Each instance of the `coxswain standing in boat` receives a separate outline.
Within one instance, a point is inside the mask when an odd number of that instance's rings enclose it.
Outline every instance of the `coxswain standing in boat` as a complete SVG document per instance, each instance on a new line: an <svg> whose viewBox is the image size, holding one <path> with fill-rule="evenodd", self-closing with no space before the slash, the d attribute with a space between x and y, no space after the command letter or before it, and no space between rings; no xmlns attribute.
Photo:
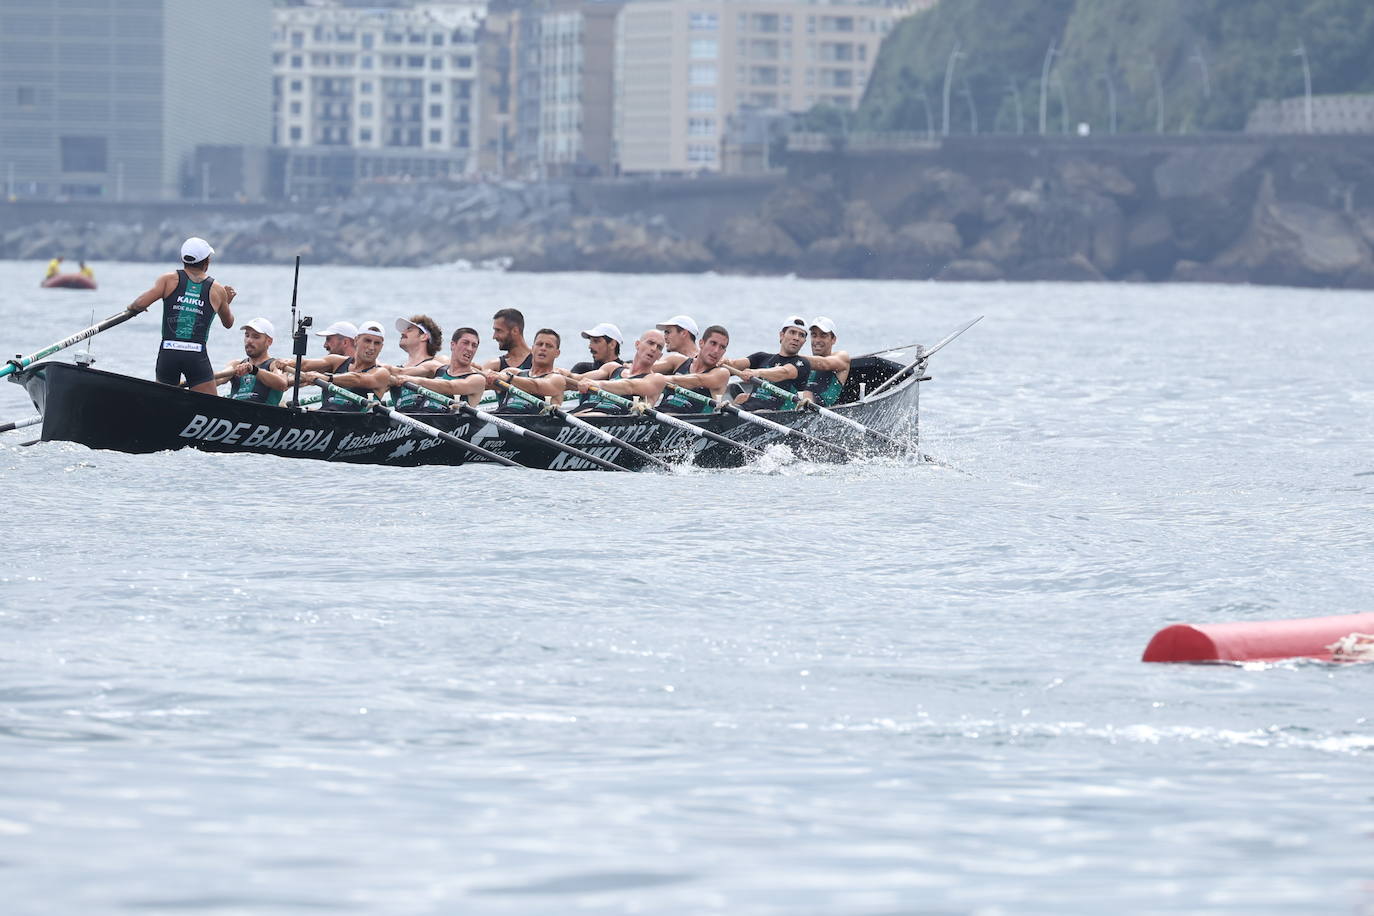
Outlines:
<svg viewBox="0 0 1374 916"><path fill-rule="evenodd" d="M342 361L334 373L314 371L302 373L302 382L312 384L323 380L361 396L381 399L391 387L391 375L389 369L377 362L385 341L385 330L379 322L368 321L359 326L355 342L355 355ZM320 410L354 412L359 410L358 405L340 396L326 391Z"/></svg>
<svg viewBox="0 0 1374 916"><path fill-rule="evenodd" d="M493 340L503 353L501 357L489 361L483 365L484 370L501 371L511 367L527 370L532 368L532 348L527 344L523 335L525 324L524 316L518 309L506 308L495 313L493 317Z"/></svg>
<svg viewBox="0 0 1374 916"><path fill-rule="evenodd" d="M554 364L561 351L561 336L552 329L544 328L536 332L531 353L530 368L522 369L511 366L498 372L487 369L486 376L489 386L500 390L501 396L496 412L511 414L538 414L543 405L518 396L498 383L504 382L541 400L545 398L561 399L563 393L576 383L556 370Z"/></svg>
<svg viewBox="0 0 1374 916"><path fill-rule="evenodd" d="M615 324L603 322L596 325L592 328L581 332L581 336L588 341L588 347L591 360L576 363L570 371L576 376L597 370L608 363L619 363L623 362L620 352L624 336Z"/></svg>
<svg viewBox="0 0 1374 916"><path fill-rule="evenodd" d="M811 352L810 362L812 369L804 384L804 393L815 402L827 408L837 403L848 379L851 361L850 355L845 351L835 351L834 347L837 340L836 326L832 320L822 316L812 320L809 329Z"/></svg>
<svg viewBox="0 0 1374 916"><path fill-rule="evenodd" d="M663 331L651 329L644 332L635 342L635 354L629 366L608 364L599 369L572 379L583 397L576 414L624 415L629 413L629 409L589 390L594 386L621 397L640 397L651 403L657 400L666 382L664 376L653 371L654 364L662 357L666 343Z"/></svg>
<svg viewBox="0 0 1374 916"><path fill-rule="evenodd" d="M656 328L664 333L666 354L654 366L655 371L665 373L675 372L683 362L695 358L699 351L697 340L698 334L698 324L688 315L678 315L658 324Z"/></svg>
<svg viewBox="0 0 1374 916"><path fill-rule="evenodd" d="M182 268L162 275L150 289L135 299L127 309L136 312L145 311L160 298L163 303L162 338L155 370L157 382L176 386L184 379L189 388L207 394L216 394L214 372L205 349L210 327L217 315L224 328L233 328L234 320L230 305L236 293L233 287L216 283L207 273L214 249L204 239L193 237L186 240L181 249Z"/></svg>
<svg viewBox="0 0 1374 916"><path fill-rule="evenodd" d="M423 388L454 398L465 397L470 405L477 406L487 386L486 374L472 362L481 343L476 330L468 326L454 330L450 345L450 360L442 365L429 377L403 369L392 369L392 380L395 385L411 382ZM425 400L422 395L417 395L426 406L411 408L429 410L440 409L435 402ZM405 389L415 395L414 389Z"/></svg>
<svg viewBox="0 0 1374 916"><path fill-rule="evenodd" d="M245 359L232 362L215 375L216 386L228 380L231 384L229 398L274 406L280 405L284 393L291 385L289 377L273 368L281 362L269 355L275 328L267 318L257 317L243 324Z"/></svg>
<svg viewBox="0 0 1374 916"><path fill-rule="evenodd" d="M431 378L444 363L437 355L442 337L442 331L436 322L427 315L420 314L407 318L397 318L394 325L401 334L399 345L407 355L405 365L398 367L388 367L394 381L398 374L420 378ZM412 389L403 386L397 380L391 390L393 405L396 409L406 412L435 410L434 403Z"/></svg>

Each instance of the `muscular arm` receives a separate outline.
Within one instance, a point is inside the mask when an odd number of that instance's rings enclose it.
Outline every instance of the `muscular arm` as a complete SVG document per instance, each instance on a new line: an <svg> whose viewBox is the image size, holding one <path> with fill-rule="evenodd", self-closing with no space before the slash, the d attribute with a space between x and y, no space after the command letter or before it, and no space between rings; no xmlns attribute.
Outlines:
<svg viewBox="0 0 1374 916"><path fill-rule="evenodd" d="M628 398L639 397L652 404L661 394L669 378L661 373L652 373L641 378L612 380L593 382L597 387L609 393Z"/></svg>
<svg viewBox="0 0 1374 916"><path fill-rule="evenodd" d="M750 364L749 358L745 357L737 358L723 359L720 365L728 367L732 367L738 369L748 369Z"/></svg>
<svg viewBox="0 0 1374 916"><path fill-rule="evenodd" d="M844 351L839 351L825 357L811 355L806 358L810 363L812 369L820 371L832 371L839 373L848 371L851 363L850 355Z"/></svg>
<svg viewBox="0 0 1374 916"><path fill-rule="evenodd" d="M798 376L798 366L791 364L784 364L766 369L744 370L740 372L741 378L748 379L760 379L774 383L794 379Z"/></svg>
<svg viewBox="0 0 1374 916"><path fill-rule="evenodd" d="M377 366L365 372L350 372L337 374L332 376L331 383L340 387L349 388L369 388L380 399L386 394L390 387L390 375L384 366ZM319 377L321 373L312 373L313 376Z"/></svg>
<svg viewBox="0 0 1374 916"><path fill-rule="evenodd" d="M236 291L232 286L216 283L211 290L211 304L217 314L222 325L228 329L234 327L234 317L230 305L236 295Z"/></svg>
<svg viewBox="0 0 1374 916"><path fill-rule="evenodd" d="M127 308L131 311L138 312L146 311L153 303L163 299L176 289L177 275L169 272L160 276L150 289L136 297Z"/></svg>
<svg viewBox="0 0 1374 916"><path fill-rule="evenodd" d="M303 359L301 365L302 372L332 372L342 364L347 357L335 354L331 354L321 357ZM294 358L277 358L275 365L275 371L294 375L295 367Z"/></svg>
<svg viewBox="0 0 1374 916"><path fill-rule="evenodd" d="M681 367L682 363L686 361L689 357L676 353L667 354L653 365L652 370L654 372L666 374L671 374Z"/></svg>
<svg viewBox="0 0 1374 916"><path fill-rule="evenodd" d="M685 388L708 388L714 397L719 397L725 394L731 376L729 370L721 365L706 372L674 376L666 380Z"/></svg>
<svg viewBox="0 0 1374 916"><path fill-rule="evenodd" d="M452 397L479 395L486 390L486 379L478 373L459 379L445 379L414 377L405 377L404 381L419 387Z"/></svg>
<svg viewBox="0 0 1374 916"><path fill-rule="evenodd" d="M560 398L570 382L564 377L555 373L538 378L516 376L506 379L514 386L525 392L542 397L549 397Z"/></svg>

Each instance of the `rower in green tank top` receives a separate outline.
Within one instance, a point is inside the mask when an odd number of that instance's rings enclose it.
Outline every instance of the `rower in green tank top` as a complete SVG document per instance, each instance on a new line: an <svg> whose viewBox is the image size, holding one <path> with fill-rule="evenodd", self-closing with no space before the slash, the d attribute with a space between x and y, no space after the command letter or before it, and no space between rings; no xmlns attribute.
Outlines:
<svg viewBox="0 0 1374 916"><path fill-rule="evenodd" d="M392 369L392 383L399 387L407 382L452 398L465 397L471 405L476 406L487 386L484 371L472 364L479 346L478 332L470 327L463 327L454 331L450 343L450 360L435 371L432 378L424 375L422 370ZM436 409L443 409L437 402L427 401ZM402 388L414 396L414 389ZM415 396L423 398L423 393Z"/></svg>
<svg viewBox="0 0 1374 916"><path fill-rule="evenodd" d="M442 333L437 323L427 315L418 314L407 318L398 318L395 322L396 329L402 333L398 344L407 355L406 363L399 367L387 367L395 375L402 374L419 378L431 378L444 363L437 355ZM443 408L414 390L395 381L391 393L394 408L404 412L431 412Z"/></svg>
<svg viewBox="0 0 1374 916"><path fill-rule="evenodd" d="M259 317L244 324L244 359L233 361L215 375L216 385L228 381L231 386L228 396L233 399L274 406L280 405L284 393L290 386L289 376L278 369L279 363L269 353L273 341L274 327L268 319Z"/></svg>
<svg viewBox="0 0 1374 916"><path fill-rule="evenodd" d="M804 385L804 389L816 403L826 407L832 406L838 402L847 382L850 369L850 356L846 351L834 351L837 335L834 322L826 317L816 317L810 324L809 333L812 356L810 357L811 371Z"/></svg>

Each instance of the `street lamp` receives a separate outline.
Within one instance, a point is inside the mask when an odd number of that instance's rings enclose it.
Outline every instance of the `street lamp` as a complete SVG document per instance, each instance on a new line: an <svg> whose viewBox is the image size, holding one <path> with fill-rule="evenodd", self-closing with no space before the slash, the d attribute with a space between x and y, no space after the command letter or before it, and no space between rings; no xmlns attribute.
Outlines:
<svg viewBox="0 0 1374 916"><path fill-rule="evenodd" d="M1024 135L1024 123L1022 102L1019 91L1019 87L1016 82L1015 77L1009 76L1008 81L1008 91L1011 95L1014 101L1016 115L1017 131L1018 135Z"/></svg>
<svg viewBox="0 0 1374 916"><path fill-rule="evenodd" d="M1162 79L1154 54L1149 57L1149 64L1152 72L1156 95L1156 111L1157 133L1163 134L1165 118Z"/></svg>
<svg viewBox="0 0 1374 916"><path fill-rule="evenodd" d="M973 94L966 76L962 76L963 93L966 98L969 110L971 125L971 132L976 136L979 131L977 110Z"/></svg>
<svg viewBox="0 0 1374 916"><path fill-rule="evenodd" d="M1041 135L1045 135L1047 128L1048 82L1048 75L1053 59L1057 52L1056 41L1052 40L1049 46L1042 65L1040 88L1039 131Z"/></svg>
<svg viewBox="0 0 1374 916"><path fill-rule="evenodd" d="M943 90L943 113L942 134L947 137L950 132L950 117L951 83L953 72L957 59L964 56L960 50L960 45L956 42L947 60Z"/></svg>
<svg viewBox="0 0 1374 916"><path fill-rule="evenodd" d="M1118 118L1117 109L1117 96L1113 78L1110 70L1103 72L1102 78L1105 82L1107 90L1109 109L1110 133L1114 135L1117 133Z"/></svg>
<svg viewBox="0 0 1374 916"><path fill-rule="evenodd" d="M1300 41L1298 48L1294 50L1293 54L1300 57L1304 74L1305 96L1305 122L1306 132L1310 134L1314 132L1313 118L1312 83L1309 61L1304 42Z"/></svg>

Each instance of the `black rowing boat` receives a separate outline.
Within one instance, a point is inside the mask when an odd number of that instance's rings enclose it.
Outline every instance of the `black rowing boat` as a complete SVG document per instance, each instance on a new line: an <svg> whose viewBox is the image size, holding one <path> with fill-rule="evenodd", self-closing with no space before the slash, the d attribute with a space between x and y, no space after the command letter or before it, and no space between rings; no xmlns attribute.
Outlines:
<svg viewBox="0 0 1374 916"><path fill-rule="evenodd" d="M265 406L158 384L152 381L60 362L45 362L10 377L24 386L43 416L41 439L75 442L92 448L139 453L191 447L214 452L241 452L391 466L452 465L489 461L453 444L371 413L324 412ZM856 357L836 411L878 432L916 440L920 376L884 354ZM584 417L591 424L657 458L717 468L738 466L746 462L742 451L640 415ZM592 470L591 463L536 441L506 432L481 419L438 411L415 414L417 419L533 469ZM681 414L681 419L743 444L761 447L784 441L802 456L819 461L836 461L835 450L823 450L731 414ZM646 465L644 459L549 416L509 416L514 423L632 470ZM809 411L761 411L758 416L868 454L873 443L844 426ZM896 374L904 376L874 396L864 397Z"/></svg>

